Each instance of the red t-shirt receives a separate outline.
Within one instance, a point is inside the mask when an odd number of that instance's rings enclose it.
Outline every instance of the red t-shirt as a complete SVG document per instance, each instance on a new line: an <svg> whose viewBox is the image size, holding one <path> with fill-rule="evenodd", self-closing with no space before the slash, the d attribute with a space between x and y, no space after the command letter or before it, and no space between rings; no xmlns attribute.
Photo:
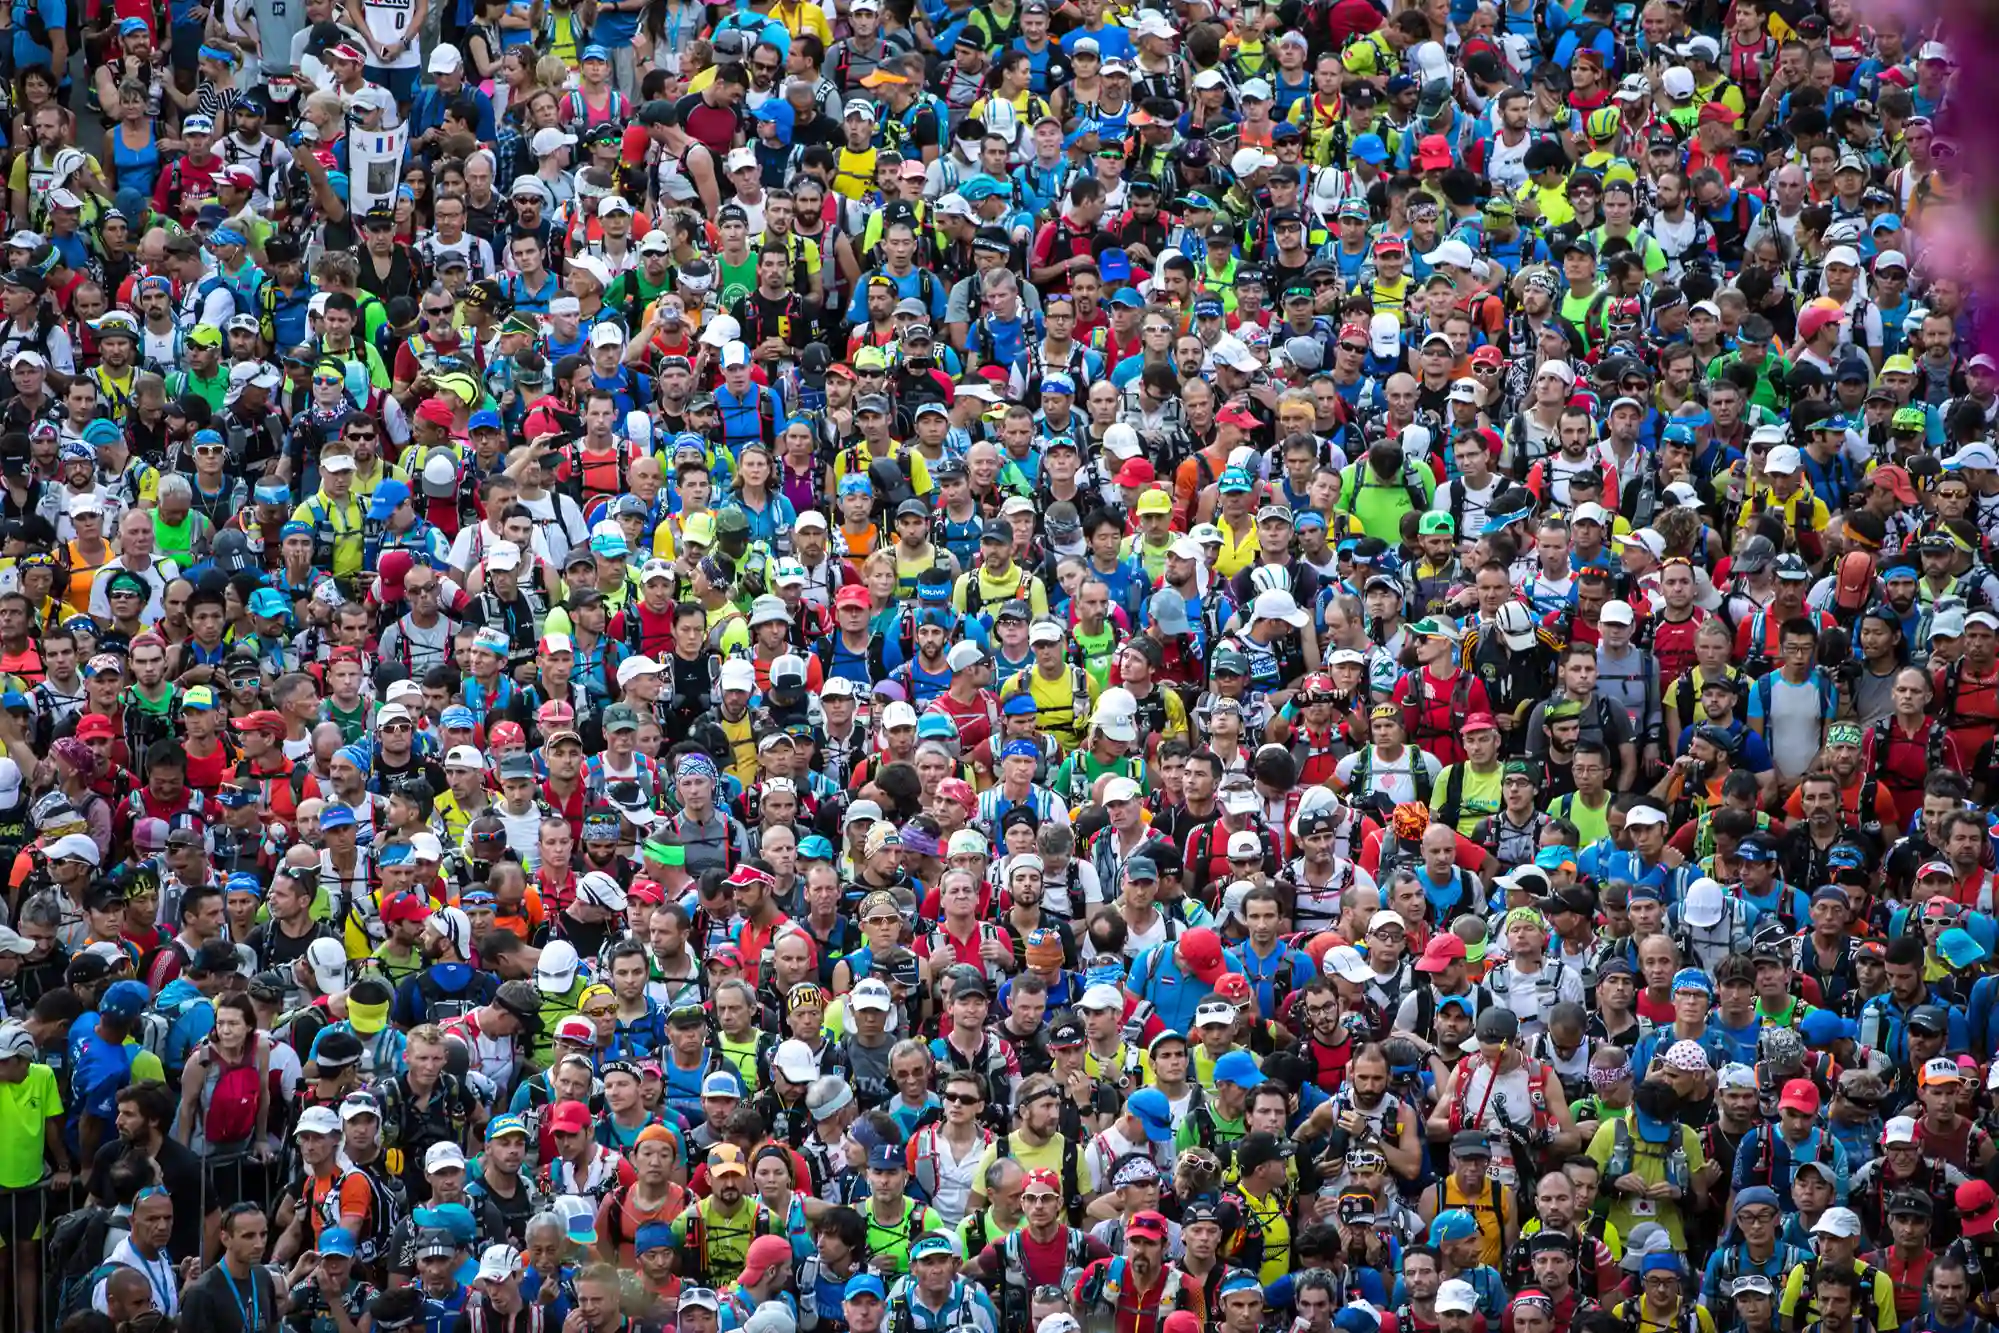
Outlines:
<svg viewBox="0 0 1999 1333"><path fill-rule="evenodd" d="M211 739L208 753L198 753L191 742L183 745L183 752L186 762L186 780L189 786L212 798L232 769L228 750L217 740Z"/></svg>

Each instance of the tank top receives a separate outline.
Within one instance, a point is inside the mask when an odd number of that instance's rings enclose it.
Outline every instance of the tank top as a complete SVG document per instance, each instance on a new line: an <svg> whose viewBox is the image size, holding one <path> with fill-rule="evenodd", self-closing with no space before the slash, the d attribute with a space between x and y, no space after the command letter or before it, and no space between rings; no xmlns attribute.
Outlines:
<svg viewBox="0 0 1999 1333"><path fill-rule="evenodd" d="M1481 1263L1496 1267L1501 1255L1503 1219L1500 1202L1503 1187L1489 1179L1482 1183L1475 1199L1466 1197L1459 1187L1454 1174L1446 1174L1440 1182L1441 1198L1444 1209L1461 1208L1471 1213L1476 1220L1481 1238Z"/></svg>
<svg viewBox="0 0 1999 1333"><path fill-rule="evenodd" d="M150 122L146 127L147 139L142 148L131 148L125 142L122 124L111 136L115 178L120 189L131 188L147 195L152 193L160 167L160 155L157 134Z"/></svg>

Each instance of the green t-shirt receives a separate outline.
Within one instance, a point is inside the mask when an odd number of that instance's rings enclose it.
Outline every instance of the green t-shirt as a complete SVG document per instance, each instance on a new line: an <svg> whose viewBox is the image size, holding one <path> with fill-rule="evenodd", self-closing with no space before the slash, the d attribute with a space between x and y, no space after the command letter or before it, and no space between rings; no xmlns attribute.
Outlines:
<svg viewBox="0 0 1999 1333"><path fill-rule="evenodd" d="M0 1083L0 1125L14 1127L0 1132L0 1188L19 1189L35 1185L43 1178L46 1121L62 1117L63 1107L55 1074L46 1064L32 1063L27 1066L26 1076L20 1083ZM133 1079L141 1077L135 1066Z"/></svg>
<svg viewBox="0 0 1999 1333"><path fill-rule="evenodd" d="M324 705L327 720L333 721L339 727L344 744L355 744L362 740L367 734L371 709L365 698L351 710L343 710L329 698Z"/></svg>
<svg viewBox="0 0 1999 1333"><path fill-rule="evenodd" d="M1432 471L1414 460L1407 461L1399 473L1389 478L1378 476L1366 460L1348 464L1342 475L1338 507L1349 514L1366 535L1388 542L1392 548L1401 543L1401 521L1404 514L1413 511L1428 512L1438 484ZM1424 499L1421 505L1413 504L1412 485L1420 488Z"/></svg>
<svg viewBox="0 0 1999 1333"><path fill-rule="evenodd" d="M1496 815L1502 807L1502 784L1505 766L1497 764L1489 774L1480 775L1464 764L1455 764L1444 767L1431 788L1441 801L1442 793L1450 791L1458 798L1458 817L1455 823L1460 833L1469 836L1480 819ZM1462 779L1453 776L1461 771Z"/></svg>
<svg viewBox="0 0 1999 1333"><path fill-rule="evenodd" d="M1549 803L1548 813L1568 820L1577 826L1580 847L1586 847L1610 837L1607 819L1609 800L1608 793L1601 807L1592 808L1585 803L1578 793L1570 793Z"/></svg>
<svg viewBox="0 0 1999 1333"><path fill-rule="evenodd" d="M1212 1117L1214 1128L1214 1139L1217 1146L1235 1142L1247 1134L1246 1117L1232 1120L1220 1116L1213 1103L1209 1102L1205 1108L1206 1114ZM1175 1134L1175 1147L1178 1152L1201 1146L1200 1136L1192 1113L1183 1118Z"/></svg>
<svg viewBox="0 0 1999 1333"><path fill-rule="evenodd" d="M226 366L220 366L214 376L204 379L190 370L174 372L168 376L168 386L169 396L177 398L191 392L204 399L215 413L220 414L224 409L230 377Z"/></svg>
<svg viewBox="0 0 1999 1333"><path fill-rule="evenodd" d="M758 254L753 250L744 261L734 264L718 255L716 261L720 271L719 286L720 309L731 309L736 303L752 294L757 288Z"/></svg>
<svg viewBox="0 0 1999 1333"><path fill-rule="evenodd" d="M1071 636L1081 652L1083 666L1095 679L1100 688L1108 685L1108 670L1118 646L1118 635L1114 624L1108 620L1095 636L1087 634L1079 624L1071 629Z"/></svg>
<svg viewBox="0 0 1999 1333"><path fill-rule="evenodd" d="M1581 333L1587 347L1593 349L1603 330L1601 319L1602 307L1608 303L1608 291L1599 285L1586 295L1564 293L1560 307L1560 315ZM1596 306L1596 325L1591 327L1591 310Z"/></svg>

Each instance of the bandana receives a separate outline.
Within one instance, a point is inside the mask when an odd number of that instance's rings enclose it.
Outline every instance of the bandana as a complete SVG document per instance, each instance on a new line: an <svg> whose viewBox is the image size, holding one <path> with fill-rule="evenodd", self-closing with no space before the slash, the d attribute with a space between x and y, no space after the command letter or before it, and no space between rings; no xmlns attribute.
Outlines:
<svg viewBox="0 0 1999 1333"><path fill-rule="evenodd" d="M1425 803L1411 802L1396 806L1392 816L1393 832L1398 839L1419 840L1430 824L1429 812Z"/></svg>
<svg viewBox="0 0 1999 1333"><path fill-rule="evenodd" d="M347 759L365 776L371 772L372 764L372 753L370 747L359 743L343 746L336 754Z"/></svg>
<svg viewBox="0 0 1999 1333"><path fill-rule="evenodd" d="M1627 1081L1631 1075L1628 1059L1625 1064L1612 1068L1591 1067L1588 1071L1588 1079L1593 1089L1600 1094L1618 1086Z"/></svg>
<svg viewBox="0 0 1999 1333"><path fill-rule="evenodd" d="M60 759L83 777L88 778L96 774L98 765L95 754L86 743L72 736L55 741L51 748L52 757Z"/></svg>
<svg viewBox="0 0 1999 1333"><path fill-rule="evenodd" d="M1699 1072L1708 1069L1706 1054L1696 1042L1681 1039L1667 1049L1662 1058L1664 1063L1670 1068L1685 1072Z"/></svg>
<svg viewBox="0 0 1999 1333"><path fill-rule="evenodd" d="M704 755L691 754L682 757L677 766L676 778L704 778L711 782L717 782L719 778L718 770L712 760Z"/></svg>

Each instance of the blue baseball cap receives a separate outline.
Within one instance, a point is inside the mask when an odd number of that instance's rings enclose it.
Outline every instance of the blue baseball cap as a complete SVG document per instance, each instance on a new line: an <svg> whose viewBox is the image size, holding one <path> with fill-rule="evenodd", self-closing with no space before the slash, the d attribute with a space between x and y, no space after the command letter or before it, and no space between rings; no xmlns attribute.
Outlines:
<svg viewBox="0 0 1999 1333"><path fill-rule="evenodd" d="M376 857L377 867L388 868L398 867L410 864L412 860L411 846L407 843L391 843L379 848Z"/></svg>
<svg viewBox="0 0 1999 1333"><path fill-rule="evenodd" d="M1111 248L1103 251L1098 257L1098 269L1100 277L1106 281L1128 281L1132 273L1131 261L1126 251L1120 248Z"/></svg>
<svg viewBox="0 0 1999 1333"><path fill-rule="evenodd" d="M610 57L608 49L601 45L592 44L585 47L581 53L580 60L584 61L597 60L609 61Z"/></svg>
<svg viewBox="0 0 1999 1333"><path fill-rule="evenodd" d="M292 608L287 598L275 588L258 588L251 596L248 607L252 615L275 619L284 619L289 617Z"/></svg>
<svg viewBox="0 0 1999 1333"><path fill-rule="evenodd" d="M1987 955L1987 950L1967 931L1961 928L1954 927L1945 931L1939 936L1936 947L1939 956L1953 968L1968 968L1983 960Z"/></svg>
<svg viewBox="0 0 1999 1333"><path fill-rule="evenodd" d="M1214 1065L1213 1078L1215 1083L1229 1082L1245 1089L1253 1089L1265 1082L1265 1076L1259 1068L1253 1055L1245 1051L1232 1051L1219 1058Z"/></svg>
<svg viewBox="0 0 1999 1333"><path fill-rule="evenodd" d="M886 1300L886 1289L880 1277L872 1273L858 1273L848 1279L843 1290L843 1297L846 1301L862 1297L871 1297L877 1300Z"/></svg>
<svg viewBox="0 0 1999 1333"><path fill-rule="evenodd" d="M1365 134L1355 138L1349 146L1350 156L1373 165L1379 165L1387 161L1389 155L1382 137L1375 134Z"/></svg>
<svg viewBox="0 0 1999 1333"><path fill-rule="evenodd" d="M886 1170L893 1171L906 1170L907 1164L902 1144L885 1142L875 1145L869 1152L867 1165L870 1170Z"/></svg>
<svg viewBox="0 0 1999 1333"><path fill-rule="evenodd" d="M509 1134L530 1135L525 1119L521 1115L505 1114L495 1117L489 1122L484 1135L486 1141L490 1143Z"/></svg>
<svg viewBox="0 0 1999 1333"><path fill-rule="evenodd" d="M1158 1143L1170 1141L1174 1136L1171 1106L1165 1095L1159 1089L1147 1087L1134 1092L1126 1102L1127 1110L1140 1119L1148 1142Z"/></svg>
<svg viewBox="0 0 1999 1333"><path fill-rule="evenodd" d="M319 1235L315 1247L320 1254L352 1258L356 1253L356 1238L344 1228L335 1226L324 1229Z"/></svg>
<svg viewBox="0 0 1999 1333"><path fill-rule="evenodd" d="M646 1223L637 1228L634 1238L635 1251L640 1254L671 1247L675 1244L674 1230L669 1223L655 1221Z"/></svg>
<svg viewBox="0 0 1999 1333"><path fill-rule="evenodd" d="M1813 1009L1799 1021L1799 1032L1808 1047L1823 1047L1837 1040L1854 1038L1857 1034L1857 1025L1853 1020L1845 1018L1828 1009Z"/></svg>
<svg viewBox="0 0 1999 1333"><path fill-rule="evenodd" d="M1435 1245L1471 1239L1479 1234L1478 1223L1471 1212L1462 1208L1452 1208L1439 1213L1431 1224L1428 1235L1429 1244Z"/></svg>
<svg viewBox="0 0 1999 1333"><path fill-rule="evenodd" d="M701 1096L741 1097L743 1092L742 1084L737 1074L729 1070L716 1070L705 1076L701 1086Z"/></svg>
<svg viewBox="0 0 1999 1333"><path fill-rule="evenodd" d="M115 983L106 990L100 1000L99 1009L101 1014L119 1019L128 1020L135 1018L145 1010L151 1001L151 993L144 983L134 980L124 980Z"/></svg>
<svg viewBox="0 0 1999 1333"><path fill-rule="evenodd" d="M344 805L333 805L322 810L319 819L320 828L322 832L335 828L352 827L357 823L352 809Z"/></svg>
<svg viewBox="0 0 1999 1333"><path fill-rule="evenodd" d="M468 422L468 430L473 431L484 429L504 430L504 423L498 411L491 409L483 409L472 414Z"/></svg>
<svg viewBox="0 0 1999 1333"><path fill-rule="evenodd" d="M1129 288L1120 288L1110 299L1112 305L1134 308L1142 308L1145 304L1144 299L1136 290Z"/></svg>
<svg viewBox="0 0 1999 1333"><path fill-rule="evenodd" d="M475 728L478 724L478 717L469 707L462 705L453 705L443 710L439 718L440 726L447 729L466 728Z"/></svg>
<svg viewBox="0 0 1999 1333"><path fill-rule="evenodd" d="M380 522L389 518L397 507L411 498L410 489L406 483L393 479L387 479L380 483L373 494L367 516L372 521Z"/></svg>

